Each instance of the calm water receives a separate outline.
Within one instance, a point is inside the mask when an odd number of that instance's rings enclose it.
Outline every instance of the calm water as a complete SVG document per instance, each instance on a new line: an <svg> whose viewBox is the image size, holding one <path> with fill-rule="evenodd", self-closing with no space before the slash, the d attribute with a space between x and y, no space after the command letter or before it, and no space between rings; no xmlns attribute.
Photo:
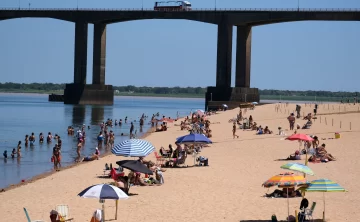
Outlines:
<svg viewBox="0 0 360 222"><path fill-rule="evenodd" d="M47 101L47 95L43 95L21 94L17 95L9 94L0 94L0 150L1 154L0 161L0 189L11 184L15 184L52 169L53 165L50 160L55 142L51 144L42 144L38 143L38 136L41 131L46 136L48 132L61 136L63 142L62 151L62 166L73 164L76 157L76 137L67 135L67 126L73 126L77 130L82 124L91 125L91 130L86 129L86 140L84 148L82 150L82 156L86 156L91 154L95 151L96 143L96 137L100 130L99 124L109 118L115 120L124 119L128 115L128 124L124 124L120 127L116 126L109 128L115 132L115 144L129 137L120 137L121 133L129 134L130 121L136 121L134 125L140 137L138 120L142 113L149 116L160 111L160 115L170 116L175 119L178 111L180 116L184 116L189 114L191 110L204 109L204 99L155 98L147 97L115 97L113 106L95 106L65 105L62 103L51 103ZM22 158L11 158L11 149L16 148L18 140L22 140ZM24 147L25 134L29 135L34 132L37 140L33 147ZM6 161L3 157L4 150L8 150L8 158ZM144 133L148 130L150 125L145 124ZM101 153L108 152L104 147Z"/></svg>

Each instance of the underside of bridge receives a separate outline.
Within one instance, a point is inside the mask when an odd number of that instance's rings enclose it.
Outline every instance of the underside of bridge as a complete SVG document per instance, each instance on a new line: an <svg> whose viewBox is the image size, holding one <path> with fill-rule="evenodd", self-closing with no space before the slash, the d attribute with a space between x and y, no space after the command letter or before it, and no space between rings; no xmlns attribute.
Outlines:
<svg viewBox="0 0 360 222"><path fill-rule="evenodd" d="M205 97L205 109L216 109L223 104L227 104L231 108L238 107L240 103L249 102L259 102L259 94L257 88L250 88L251 43L251 26L237 26L236 59L236 68L235 87L231 87L232 48L233 26L225 21L218 25L217 59L216 76L216 86L208 87ZM114 93L112 85L105 85L106 55L106 24L94 24L93 61L93 69L92 84L86 84L87 64L87 51L88 23L84 22L76 22L75 27L74 71L74 83L66 85L64 92L64 104L87 104L112 105Z"/></svg>

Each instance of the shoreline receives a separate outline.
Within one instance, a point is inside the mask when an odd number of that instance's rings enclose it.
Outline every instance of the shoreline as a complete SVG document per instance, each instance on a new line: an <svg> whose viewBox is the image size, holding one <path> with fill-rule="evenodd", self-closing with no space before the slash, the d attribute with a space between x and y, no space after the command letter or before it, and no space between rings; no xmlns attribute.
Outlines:
<svg viewBox="0 0 360 222"><path fill-rule="evenodd" d="M0 193L8 191L25 185L36 182L37 181L48 177L58 172L59 171L55 171L52 169L51 171L47 171L34 176L30 178L25 180L25 182L21 182L14 184L1 188L0 189ZM60 171L68 170L82 165L85 164L92 162L92 161L84 161L82 162L75 162L66 166L62 167L61 167ZM136 139L144 139L149 136L152 132L152 127L151 127L140 137ZM101 158L112 155L111 150L110 152L100 155L100 159Z"/></svg>

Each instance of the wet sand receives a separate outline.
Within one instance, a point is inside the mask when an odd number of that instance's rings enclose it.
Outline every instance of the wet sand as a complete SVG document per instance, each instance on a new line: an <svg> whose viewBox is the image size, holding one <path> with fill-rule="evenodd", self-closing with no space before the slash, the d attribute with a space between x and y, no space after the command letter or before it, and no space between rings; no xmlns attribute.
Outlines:
<svg viewBox="0 0 360 222"><path fill-rule="evenodd" d="M287 161L276 161L288 156L298 148L298 143L284 140L284 136L274 135L255 135L255 131L238 130L239 139L232 139L232 124L227 121L237 115L239 109L235 109L211 116L213 135L213 144L203 149L201 155L209 158L209 167L192 167L194 160L190 155L187 160L187 168L168 169L164 174L166 184L156 187L132 187L130 200L119 201L118 221L257 221L268 221L274 213L280 221L287 218L287 203L285 198L264 198L263 196L268 190L260 185L270 177L283 171L279 167ZM319 106L318 117L311 129L297 131L303 133L314 134L327 139L319 141L326 144L327 151L337 157L337 161L326 163L308 164L317 175L308 176L309 180L321 178L332 179L347 189L348 193L326 193L326 217L332 221L355 221L360 215L357 205L360 201L360 195L357 191L357 178L360 174L360 169L357 163L360 157L358 150L360 139L360 120L359 105L335 105L334 110L330 104L328 109L325 104ZM99 178L103 173L104 163L113 163L124 158L111 155L89 163L78 165L16 188L0 193L1 202L0 209L3 221L25 221L25 215L21 208L26 207L32 220L39 219L49 221L49 212L58 204L69 204L71 217L78 221L89 221L94 210L101 207L97 199L82 199L76 195L85 188L94 184L111 182L110 179ZM280 125L289 136L292 132L288 130L287 114L295 109L295 104L283 105L279 112L275 112L275 104L259 106L255 110L247 111L246 116L253 115L255 121L262 126L267 126L276 133ZM152 133L146 138L158 149L174 143L176 137L187 133L169 123L170 128L167 132ZM322 218L323 204L323 193L307 193L307 198L318 203L314 212L314 218ZM106 219L114 219L115 209L115 201L106 201ZM299 208L301 198L290 198L290 214ZM313 107L302 105L304 113L312 111ZM336 131L341 134L341 139L331 139ZM297 120L301 126L306 120ZM155 159L153 153L147 159Z"/></svg>

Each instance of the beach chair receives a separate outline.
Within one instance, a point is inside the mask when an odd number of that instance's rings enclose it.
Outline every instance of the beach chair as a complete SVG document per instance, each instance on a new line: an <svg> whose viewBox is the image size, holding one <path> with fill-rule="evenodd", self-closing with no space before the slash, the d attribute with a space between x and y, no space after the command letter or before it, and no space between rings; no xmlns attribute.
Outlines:
<svg viewBox="0 0 360 222"><path fill-rule="evenodd" d="M57 205L56 208L56 210L59 214L59 218L65 219L63 220L65 221L72 221L73 219L72 217L71 219L69 213L69 209L68 205Z"/></svg>
<svg viewBox="0 0 360 222"><path fill-rule="evenodd" d="M161 156L159 156L157 152L154 152L154 154L156 158L156 164L158 164L163 165L163 164L165 160L166 159Z"/></svg>
<svg viewBox="0 0 360 222"><path fill-rule="evenodd" d="M300 216L301 215L303 220L301 222L305 221L307 216L310 220L311 217L311 221L315 221L313 220L313 216L312 215L316 205L316 202L313 202L311 208L309 209L305 209L304 212L300 212Z"/></svg>
<svg viewBox="0 0 360 222"><path fill-rule="evenodd" d="M27 219L28 221L29 222L46 222L42 220L36 220L32 221L29 216L27 211L26 208L23 208Z"/></svg>

